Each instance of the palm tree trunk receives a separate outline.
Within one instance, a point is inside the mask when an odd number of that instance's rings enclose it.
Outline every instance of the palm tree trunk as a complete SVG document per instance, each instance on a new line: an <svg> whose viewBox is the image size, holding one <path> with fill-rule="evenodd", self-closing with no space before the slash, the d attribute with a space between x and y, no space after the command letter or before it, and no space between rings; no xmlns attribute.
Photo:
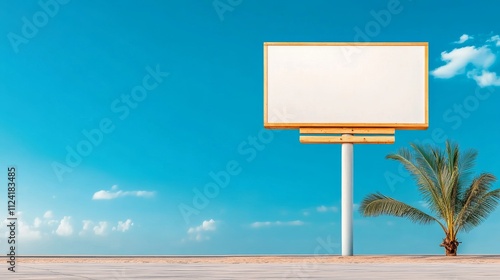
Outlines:
<svg viewBox="0 0 500 280"><path fill-rule="evenodd" d="M444 240L443 238L443 243L440 244L440 246L445 248L446 257L447 256L456 256L457 254L457 249L460 242L459 242L455 239L452 240L447 237Z"/></svg>

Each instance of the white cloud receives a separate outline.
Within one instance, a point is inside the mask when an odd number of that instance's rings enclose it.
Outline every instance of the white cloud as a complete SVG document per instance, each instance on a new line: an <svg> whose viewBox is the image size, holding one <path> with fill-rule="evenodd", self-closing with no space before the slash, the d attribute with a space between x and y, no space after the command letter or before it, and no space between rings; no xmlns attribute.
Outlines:
<svg viewBox="0 0 500 280"><path fill-rule="evenodd" d="M64 216L55 232L56 232L57 235L64 236L68 236L72 235L73 231L73 228L70 222L71 218L70 216Z"/></svg>
<svg viewBox="0 0 500 280"><path fill-rule="evenodd" d="M133 223L131 219L127 219L125 222L119 221L118 220L118 225L111 230L116 231L124 232L129 230L133 225Z"/></svg>
<svg viewBox="0 0 500 280"><path fill-rule="evenodd" d="M500 46L500 37L499 35L496 35L492 36L489 40L488 38L487 42L491 42L495 43L496 46Z"/></svg>
<svg viewBox="0 0 500 280"><path fill-rule="evenodd" d="M33 224L35 228L39 228L42 224L42 220L40 218L36 217L34 221L34 224Z"/></svg>
<svg viewBox="0 0 500 280"><path fill-rule="evenodd" d="M471 71L468 73L468 77L474 79L478 85L478 86L482 87L491 86L500 86L500 77L494 72L490 72L487 70L482 70L479 74L478 72L480 71Z"/></svg>
<svg viewBox="0 0 500 280"><path fill-rule="evenodd" d="M37 227L35 228L41 227L44 225L52 226L57 225L61 222L58 220L53 219L54 217L53 211L49 210L48 210L42 215L43 219L37 218L39 217L35 218L34 226Z"/></svg>
<svg viewBox="0 0 500 280"><path fill-rule="evenodd" d="M104 221L100 221L93 229L94 233L97 235L105 235L108 227L108 223Z"/></svg>
<svg viewBox="0 0 500 280"><path fill-rule="evenodd" d="M82 223L83 225L82 229L85 231L90 230L93 223L91 220L83 220Z"/></svg>
<svg viewBox="0 0 500 280"><path fill-rule="evenodd" d="M52 219L53 217L53 212L50 210L49 210L45 212L43 216L43 218L48 219Z"/></svg>
<svg viewBox="0 0 500 280"><path fill-rule="evenodd" d="M86 234L86 232L90 231L92 228L93 222L90 220L83 220L82 223L82 229L79 234L80 236L81 234L81 236Z"/></svg>
<svg viewBox="0 0 500 280"><path fill-rule="evenodd" d="M449 52L445 51L441 53L441 60L447 63L446 64L432 71L432 75L438 78L442 78L444 79L451 78L459 74L463 74L465 71L467 66L472 65L477 69L487 69L495 62L496 57L486 45L479 48L472 46L466 46L468 47L457 48Z"/></svg>
<svg viewBox="0 0 500 280"><path fill-rule="evenodd" d="M462 34L464 35L461 35L459 41L457 41L454 43L461 44L465 42L470 39L473 39L473 37L466 34Z"/></svg>
<svg viewBox="0 0 500 280"><path fill-rule="evenodd" d="M21 242L28 241L37 240L41 239L42 236L40 231L39 230L35 230L32 226L29 225L24 223L23 221L19 220L18 222L19 226L18 231L19 229L19 238Z"/></svg>
<svg viewBox="0 0 500 280"><path fill-rule="evenodd" d="M205 237L205 233L209 231L215 231L216 229L216 222L212 219L208 220L206 220L202 222L202 224L196 227L193 227L189 228L187 232L190 237L190 239L193 239L197 241L207 240L210 238L206 236Z"/></svg>
<svg viewBox="0 0 500 280"><path fill-rule="evenodd" d="M251 227L256 228L266 227L277 226L301 226L305 223L299 220L295 220L295 221L284 222L280 221L276 221L272 222L268 221L262 222L255 222L250 225Z"/></svg>
<svg viewBox="0 0 500 280"><path fill-rule="evenodd" d="M118 197L121 195L121 191L115 192L113 192L102 190L95 192L92 199L95 200L103 199L101 200L109 199L113 199Z"/></svg>
<svg viewBox="0 0 500 280"><path fill-rule="evenodd" d="M353 203L353 211L358 211L360 206L358 203Z"/></svg>
<svg viewBox="0 0 500 280"><path fill-rule="evenodd" d="M106 221L101 221L97 223L95 223L91 220L83 220L82 223L82 229L79 234L82 236L86 234L87 232L91 232L96 235L100 235L102 236L107 234L110 227L110 223ZM126 221L118 221L116 226L111 227L111 231L125 232L129 230L134 225L131 219L127 219Z"/></svg>
<svg viewBox="0 0 500 280"><path fill-rule="evenodd" d="M41 239L42 238L42 234L40 230L34 227L37 222L35 220L34 225L30 225L26 223L18 216L17 224L18 236L20 240L20 242L27 242ZM5 219L5 220L0 223L0 227L6 239L10 234L10 230L8 226L11 222L11 221Z"/></svg>
<svg viewBox="0 0 500 280"><path fill-rule="evenodd" d="M155 193L150 191L124 191L118 190L118 186L114 184L111 188L111 191L103 190L98 191L94 193L92 199L95 200L107 200L114 199L120 197L128 196L145 197L145 198L154 196Z"/></svg>
<svg viewBox="0 0 500 280"><path fill-rule="evenodd" d="M444 50L441 54L441 60L446 63L430 72L435 78L448 79L460 75L465 74L466 77L475 81L479 87L496 86L500 86L500 77L494 72L489 69L496 63L498 48L500 45L500 35L494 35L489 38L483 46L467 46L454 49L448 52ZM457 43L462 42L462 43L473 38L465 33Z"/></svg>
<svg viewBox="0 0 500 280"><path fill-rule="evenodd" d="M41 239L44 235L43 231L45 227L43 225L47 225L47 221L37 217L33 220L33 224L27 223L22 216L18 212L17 227L18 235L21 242L26 242L33 241ZM0 232L6 236L7 238L10 234L10 230L7 226L11 221L5 220L0 223ZM59 223L59 221L56 222Z"/></svg>
<svg viewBox="0 0 500 280"><path fill-rule="evenodd" d="M322 205L317 207L316 206L316 211L319 212L336 212L334 213L338 212L338 208L334 206L329 207Z"/></svg>
<svg viewBox="0 0 500 280"><path fill-rule="evenodd" d="M47 219L53 217L52 211L46 211L42 218L36 217L33 221L33 223L26 223L18 212L18 233L23 242L24 241L39 240L52 234L60 236L69 236L73 235L75 229L73 225L71 216L64 216L61 220ZM86 234L105 235L112 229L114 231L121 232L125 232L131 229L134 224L131 219L127 219L124 221L119 221L111 228L110 223L106 221L94 222L91 220L82 220L82 227L78 234L81 236L85 236ZM0 221L0 236L4 235L8 238L7 226L8 220ZM210 223L204 225L204 229L209 229Z"/></svg>

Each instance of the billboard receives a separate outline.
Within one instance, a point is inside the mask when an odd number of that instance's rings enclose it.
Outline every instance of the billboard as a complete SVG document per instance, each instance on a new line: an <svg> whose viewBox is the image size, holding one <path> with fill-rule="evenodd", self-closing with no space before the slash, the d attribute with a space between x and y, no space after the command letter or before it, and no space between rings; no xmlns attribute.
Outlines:
<svg viewBox="0 0 500 280"><path fill-rule="evenodd" d="M424 42L406 43L264 43L264 127L269 128L305 128L309 127L370 128L422 129L428 128L428 43Z"/></svg>

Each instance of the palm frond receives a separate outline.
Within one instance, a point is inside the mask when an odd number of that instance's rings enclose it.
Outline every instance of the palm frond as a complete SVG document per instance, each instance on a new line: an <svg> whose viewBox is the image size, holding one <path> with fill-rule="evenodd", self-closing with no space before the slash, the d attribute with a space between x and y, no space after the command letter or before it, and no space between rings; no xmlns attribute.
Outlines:
<svg viewBox="0 0 500 280"><path fill-rule="evenodd" d="M467 232L473 228L477 226L487 218L495 209L498 205L500 201L500 189L496 189L487 193L470 209L470 213L458 228L458 230L462 229Z"/></svg>
<svg viewBox="0 0 500 280"><path fill-rule="evenodd" d="M445 193L443 181L444 180L443 175L443 171L446 160L441 152L435 148L431 147L417 146L419 145L412 144L413 149L415 150L417 161L418 166L421 170L425 170L430 178L434 184L434 188L436 193L436 198L442 198L444 193ZM440 199L440 209L443 213L447 206L444 199Z"/></svg>
<svg viewBox="0 0 500 280"><path fill-rule="evenodd" d="M425 201L429 203L431 210L439 216L444 218L445 214L445 206L441 198L440 192L436 185L436 181L433 175L434 172L424 167L429 164L423 164L424 160L418 158L422 158L422 153L418 153L414 156L408 149L402 148L395 154L390 154L385 157L400 162L412 176L416 182L419 190L421 193ZM420 146L413 145L414 149L421 149Z"/></svg>
<svg viewBox="0 0 500 280"><path fill-rule="evenodd" d="M439 186L438 177L439 177L437 172L439 163L439 156L437 156L437 152L432 147L428 146L424 146L413 144L411 144L412 149L413 148L415 156L415 162L421 171L426 174L429 179L434 183L434 186Z"/></svg>
<svg viewBox="0 0 500 280"><path fill-rule="evenodd" d="M459 209L460 202L459 189L458 191L460 174L459 170L460 156L458 145L447 141L445 150L446 150L443 160L445 163L440 171L441 178L440 183L442 184L443 192L443 198L447 203L448 220L453 220L457 213Z"/></svg>
<svg viewBox="0 0 500 280"><path fill-rule="evenodd" d="M365 216L369 216L390 215L400 217L404 217L409 219L414 222L422 224L428 224L434 221L438 223L443 229L446 233L446 228L435 218L416 208L387 196L379 193L375 193L367 196L362 202L360 208L360 212Z"/></svg>
<svg viewBox="0 0 500 280"><path fill-rule="evenodd" d="M477 156L477 151L473 150L469 150L461 154L460 161L458 166L459 172L459 176L457 188L457 195L459 199L457 204L457 208L461 209L465 202L464 198L464 194L466 190L466 186L470 186L471 182L471 177L473 174L473 168L475 164Z"/></svg>
<svg viewBox="0 0 500 280"><path fill-rule="evenodd" d="M489 191L496 179L492 174L487 173L483 173L475 179L473 181L469 188L464 193L462 209L461 209L456 218L455 225L457 231L461 229L468 230L475 226L479 225L495 208L498 204L498 200L500 199L500 189Z"/></svg>

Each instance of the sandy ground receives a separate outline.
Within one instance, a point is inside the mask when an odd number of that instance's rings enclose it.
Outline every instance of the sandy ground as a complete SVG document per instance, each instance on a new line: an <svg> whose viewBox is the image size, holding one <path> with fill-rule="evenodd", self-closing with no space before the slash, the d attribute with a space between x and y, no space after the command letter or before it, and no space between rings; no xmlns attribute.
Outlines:
<svg viewBox="0 0 500 280"><path fill-rule="evenodd" d="M23 280L71 279L114 280L149 279L259 279L370 279L441 280L500 279L500 256L463 256L455 257L433 256L357 256L351 257L329 256L213 256L197 257L18 257L16 264L16 273L8 272L6 262L0 271L0 279Z"/></svg>
<svg viewBox="0 0 500 280"><path fill-rule="evenodd" d="M152 256L144 257L112 257L114 256L105 257L18 257L18 263L121 263L154 263L177 264L261 264L265 263L276 264L310 263L327 264L350 264L363 263L382 264L399 263L403 264L422 263L449 263L488 264L500 264L500 255L471 255L451 257L441 256L421 256L417 255L409 256L400 256L378 255L376 256L354 256L350 257L334 256L209 256L199 257L197 256L183 257L170 256L166 257L156 257Z"/></svg>

